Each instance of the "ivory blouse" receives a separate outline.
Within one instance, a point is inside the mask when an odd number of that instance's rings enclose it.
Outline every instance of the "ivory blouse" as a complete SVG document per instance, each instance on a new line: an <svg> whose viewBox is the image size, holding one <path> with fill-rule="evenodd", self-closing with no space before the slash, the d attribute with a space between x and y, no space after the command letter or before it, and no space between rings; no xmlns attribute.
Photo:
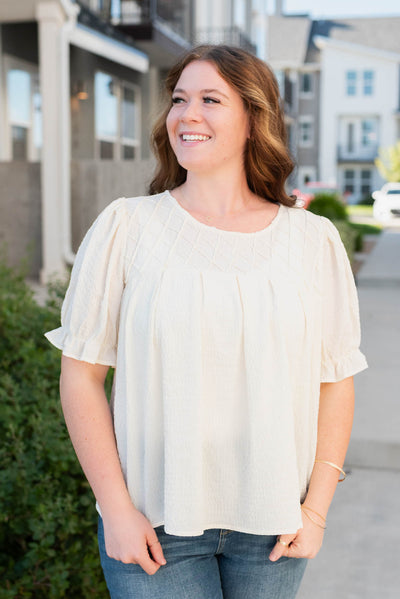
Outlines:
<svg viewBox="0 0 400 599"><path fill-rule="evenodd" d="M328 220L298 208L280 207L272 224L252 234L222 230L199 222L166 191L154 196L116 199L102 212L87 233L79 249L62 309L61 326L45 336L68 357L115 367L111 405L119 455L128 490L136 507L156 526L164 524L167 533L178 535L199 535L208 528L222 528L257 534L293 533L301 526L300 503L306 492L315 457L320 383L338 381L366 368L366 361L359 349L360 333L357 294L349 262L336 228Z"/></svg>

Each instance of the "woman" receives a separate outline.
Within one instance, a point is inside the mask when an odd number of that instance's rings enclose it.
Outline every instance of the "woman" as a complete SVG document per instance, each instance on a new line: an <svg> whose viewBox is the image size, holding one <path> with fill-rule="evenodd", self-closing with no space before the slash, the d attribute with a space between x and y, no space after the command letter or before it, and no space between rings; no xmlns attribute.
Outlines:
<svg viewBox="0 0 400 599"><path fill-rule="evenodd" d="M329 221L298 208L283 188L293 166L286 148L285 129L276 80L264 62L241 50L224 46L202 46L190 51L171 71L167 79L168 106L154 129L154 143L159 166L147 197L122 198L110 204L91 227L79 250L62 311L62 327L48 334L49 340L62 350L61 399L72 442L95 495L99 514L99 541L102 564L112 599L138 597L189 599L295 598L308 558L315 557L322 544L326 517L342 468L349 439L353 410L353 375L367 366L358 348L360 335L357 299L350 267L337 231ZM109 367L116 367L110 412L103 385Z"/></svg>

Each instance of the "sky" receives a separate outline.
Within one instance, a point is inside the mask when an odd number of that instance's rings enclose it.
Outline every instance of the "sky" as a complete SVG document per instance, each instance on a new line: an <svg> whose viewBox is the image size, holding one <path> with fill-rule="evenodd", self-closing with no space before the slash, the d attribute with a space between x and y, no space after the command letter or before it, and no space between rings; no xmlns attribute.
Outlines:
<svg viewBox="0 0 400 599"><path fill-rule="evenodd" d="M285 14L296 13L307 13L314 18L338 17L365 16L363 17L376 16L400 16L400 0L283 0L283 9ZM272 12L275 4L275 0L267 0L268 12Z"/></svg>

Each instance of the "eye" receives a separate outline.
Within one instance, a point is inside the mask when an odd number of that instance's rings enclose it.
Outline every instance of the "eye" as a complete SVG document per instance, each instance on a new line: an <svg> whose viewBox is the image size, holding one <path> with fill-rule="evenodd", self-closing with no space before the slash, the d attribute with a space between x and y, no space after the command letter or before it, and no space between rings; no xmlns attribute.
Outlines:
<svg viewBox="0 0 400 599"><path fill-rule="evenodd" d="M220 100L219 100L215 98L208 97L204 97L203 100L206 103L220 103Z"/></svg>
<svg viewBox="0 0 400 599"><path fill-rule="evenodd" d="M176 96L174 97L172 97L172 104L176 104L184 102L184 99L182 97Z"/></svg>

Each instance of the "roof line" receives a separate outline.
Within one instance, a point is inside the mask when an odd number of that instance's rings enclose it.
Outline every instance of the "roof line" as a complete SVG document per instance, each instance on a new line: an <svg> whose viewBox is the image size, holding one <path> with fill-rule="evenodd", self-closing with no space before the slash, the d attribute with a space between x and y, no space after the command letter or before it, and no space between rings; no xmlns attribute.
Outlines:
<svg viewBox="0 0 400 599"><path fill-rule="evenodd" d="M333 39L320 35L315 35L313 38L314 43L320 50L329 46L334 48L372 55L372 56L396 62L400 62L400 53L392 52L356 43Z"/></svg>

